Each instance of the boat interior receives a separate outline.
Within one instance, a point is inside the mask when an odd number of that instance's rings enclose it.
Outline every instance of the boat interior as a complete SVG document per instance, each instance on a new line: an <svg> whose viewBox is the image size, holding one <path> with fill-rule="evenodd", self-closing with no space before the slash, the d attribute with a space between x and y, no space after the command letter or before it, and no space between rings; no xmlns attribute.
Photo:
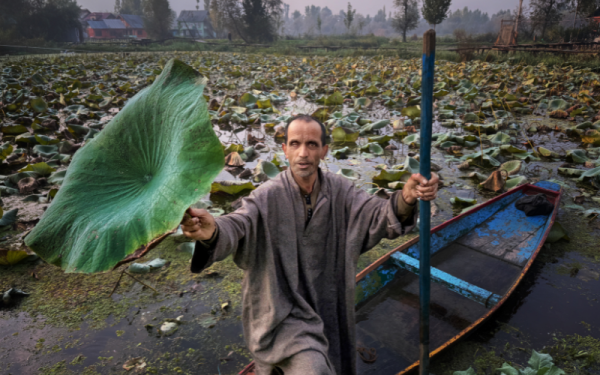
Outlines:
<svg viewBox="0 0 600 375"><path fill-rule="evenodd" d="M560 186L550 182L540 182L535 185L527 185L514 189L511 193L497 197L433 229L431 239L430 351L443 348L463 336L488 317L516 287L540 249L551 226L556 208L552 214L527 217L524 212L515 208L515 201L524 195L545 194L550 202L558 205ZM358 374L398 374L416 367L419 356L419 244L416 238L397 250L386 255L363 271L357 277L356 296L356 324L357 348L375 348L375 356L363 355L368 360L376 360L366 362L357 355Z"/></svg>

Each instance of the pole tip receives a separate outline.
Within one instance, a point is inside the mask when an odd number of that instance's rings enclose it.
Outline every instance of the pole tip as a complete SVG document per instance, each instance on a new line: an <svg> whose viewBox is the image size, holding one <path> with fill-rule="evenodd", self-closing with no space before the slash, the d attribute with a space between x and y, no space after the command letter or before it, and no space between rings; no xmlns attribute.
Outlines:
<svg viewBox="0 0 600 375"><path fill-rule="evenodd" d="M434 29L430 29L424 33L423 38L423 53L427 56L428 56L435 51L436 37L436 33Z"/></svg>

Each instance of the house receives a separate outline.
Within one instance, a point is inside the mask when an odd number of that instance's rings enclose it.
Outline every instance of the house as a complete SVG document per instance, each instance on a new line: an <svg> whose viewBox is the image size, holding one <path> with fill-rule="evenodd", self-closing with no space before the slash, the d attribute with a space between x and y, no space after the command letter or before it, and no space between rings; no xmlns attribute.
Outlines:
<svg viewBox="0 0 600 375"><path fill-rule="evenodd" d="M126 28L126 36L141 39L149 38L144 27L144 23L142 17L138 15L119 14L119 19L122 21Z"/></svg>
<svg viewBox="0 0 600 375"><path fill-rule="evenodd" d="M90 39L108 39L125 38L127 34L125 24L119 19L106 19L99 21L87 21L88 25L87 32Z"/></svg>
<svg viewBox="0 0 600 375"><path fill-rule="evenodd" d="M86 31L90 39L112 39L129 38L144 39L148 37L147 33L144 27L143 19L137 15L120 14L117 18L112 18L106 17L101 20L88 20Z"/></svg>
<svg viewBox="0 0 600 375"><path fill-rule="evenodd" d="M215 38L216 34L211 25L209 16L207 11L203 10L182 10L176 21L177 22L178 36L193 38Z"/></svg>

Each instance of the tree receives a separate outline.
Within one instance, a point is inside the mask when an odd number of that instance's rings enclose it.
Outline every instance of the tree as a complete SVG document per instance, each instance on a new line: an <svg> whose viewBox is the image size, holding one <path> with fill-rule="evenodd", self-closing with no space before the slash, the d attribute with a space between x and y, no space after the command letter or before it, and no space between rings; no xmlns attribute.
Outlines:
<svg viewBox="0 0 600 375"><path fill-rule="evenodd" d="M246 36L253 41L264 42L271 42L275 40L277 35L277 21L282 12L282 4L281 0L242 0L243 13L242 18L244 23Z"/></svg>
<svg viewBox="0 0 600 375"><path fill-rule="evenodd" d="M317 19L317 27L319 34L320 36L321 34L321 32L322 22L320 14L318 14Z"/></svg>
<svg viewBox="0 0 600 375"><path fill-rule="evenodd" d="M558 24L563 16L561 11L566 5L566 1L560 0L530 0L530 17L533 29L540 30L542 40L543 39L548 28L548 26Z"/></svg>
<svg viewBox="0 0 600 375"><path fill-rule="evenodd" d="M209 11L209 16L211 24L217 35L222 37L224 33L224 16L220 8L220 0L212 0L208 9Z"/></svg>
<svg viewBox="0 0 600 375"><path fill-rule="evenodd" d="M144 18L145 28L151 38L158 39L162 39L171 36L170 31L174 18L174 14L170 7L168 0L146 0Z"/></svg>
<svg viewBox="0 0 600 375"><path fill-rule="evenodd" d="M37 38L41 38L46 40L59 41L63 40L67 35L75 29L82 31L79 19L80 8L77 4L75 0L11 0L7 1L0 1L0 33L2 37L6 38L12 42L18 38L30 39Z"/></svg>
<svg viewBox="0 0 600 375"><path fill-rule="evenodd" d="M145 5L143 0L115 0L115 14L123 14L144 15L144 7Z"/></svg>
<svg viewBox="0 0 600 375"><path fill-rule="evenodd" d="M403 38L403 42L406 42L406 36L407 32L413 30L418 26L420 18L417 0L395 0L394 4L399 9L392 21L392 24L395 29L402 34Z"/></svg>
<svg viewBox="0 0 600 375"><path fill-rule="evenodd" d="M376 22L386 23L386 10L384 5L383 9L378 10L377 14L375 15L373 19Z"/></svg>
<svg viewBox="0 0 600 375"><path fill-rule="evenodd" d="M422 7L423 18L430 24L435 26L435 25L439 24L447 18L448 14L448 10L451 4L451 0L423 0L423 9Z"/></svg>
<svg viewBox="0 0 600 375"><path fill-rule="evenodd" d="M344 24L349 32L350 32L350 28L355 17L356 10L353 10L350 2L348 2L348 6L346 14L345 12Z"/></svg>

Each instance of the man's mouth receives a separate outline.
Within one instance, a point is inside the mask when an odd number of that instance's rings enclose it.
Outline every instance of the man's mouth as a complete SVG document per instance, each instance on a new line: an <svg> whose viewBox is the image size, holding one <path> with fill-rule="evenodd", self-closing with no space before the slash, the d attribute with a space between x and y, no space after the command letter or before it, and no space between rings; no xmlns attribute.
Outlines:
<svg viewBox="0 0 600 375"><path fill-rule="evenodd" d="M298 162L297 165L301 168L307 168L311 166L311 163L307 162Z"/></svg>

